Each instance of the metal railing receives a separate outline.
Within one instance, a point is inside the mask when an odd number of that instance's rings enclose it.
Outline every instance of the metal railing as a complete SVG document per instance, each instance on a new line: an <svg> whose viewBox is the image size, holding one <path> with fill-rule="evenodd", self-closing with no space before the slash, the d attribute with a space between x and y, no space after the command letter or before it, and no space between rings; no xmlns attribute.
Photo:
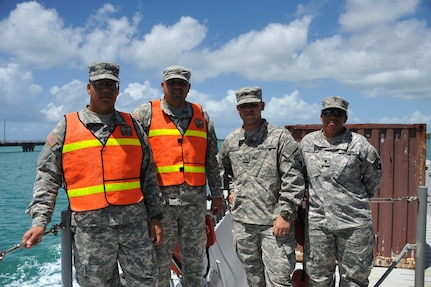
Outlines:
<svg viewBox="0 0 431 287"><path fill-rule="evenodd" d="M416 240L416 244L411 244L407 243L399 255L392 263L386 271L375 284L374 287L377 287L381 285L390 273L400 261L407 253L410 250L416 249L416 258L414 287L424 287L426 256L426 225L427 215L428 193L428 188L424 186L419 186L418 191L418 202L419 200L417 218Z"/></svg>

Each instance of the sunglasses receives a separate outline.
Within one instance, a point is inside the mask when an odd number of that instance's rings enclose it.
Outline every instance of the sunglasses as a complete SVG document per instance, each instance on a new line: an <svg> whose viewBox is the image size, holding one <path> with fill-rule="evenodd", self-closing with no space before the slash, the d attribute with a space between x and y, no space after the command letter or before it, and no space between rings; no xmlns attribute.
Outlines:
<svg viewBox="0 0 431 287"><path fill-rule="evenodd" d="M336 117L342 117L346 115L346 112L340 109L327 109L325 110L321 111L322 115L329 117L333 116Z"/></svg>
<svg viewBox="0 0 431 287"><path fill-rule="evenodd" d="M246 103L238 105L239 110L240 109L251 108L255 108L260 107L261 103L260 102L257 102L253 103Z"/></svg>
<svg viewBox="0 0 431 287"><path fill-rule="evenodd" d="M95 89L99 90L108 89L112 91L117 90L119 87L119 83L114 81L105 82L103 81L93 81L95 82L91 82L91 83Z"/></svg>
<svg viewBox="0 0 431 287"><path fill-rule="evenodd" d="M166 81L166 83L168 86L175 86L177 85L182 87L186 87L189 83L183 80L170 80Z"/></svg>

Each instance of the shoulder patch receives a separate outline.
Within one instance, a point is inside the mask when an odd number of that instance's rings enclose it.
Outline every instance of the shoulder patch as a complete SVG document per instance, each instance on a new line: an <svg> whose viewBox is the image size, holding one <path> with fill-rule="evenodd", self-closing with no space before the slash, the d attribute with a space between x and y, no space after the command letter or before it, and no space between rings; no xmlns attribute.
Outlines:
<svg viewBox="0 0 431 287"><path fill-rule="evenodd" d="M377 158L374 163L374 167L378 170L381 170L382 168L382 166L380 158Z"/></svg>
<svg viewBox="0 0 431 287"><path fill-rule="evenodd" d="M46 141L51 147L57 144L58 142L58 141L55 135L53 134L55 133L51 133L47 136Z"/></svg>
<svg viewBox="0 0 431 287"><path fill-rule="evenodd" d="M369 155L368 153L367 161L374 166L374 168L378 170L382 169L382 165L381 160L376 150L373 150Z"/></svg>

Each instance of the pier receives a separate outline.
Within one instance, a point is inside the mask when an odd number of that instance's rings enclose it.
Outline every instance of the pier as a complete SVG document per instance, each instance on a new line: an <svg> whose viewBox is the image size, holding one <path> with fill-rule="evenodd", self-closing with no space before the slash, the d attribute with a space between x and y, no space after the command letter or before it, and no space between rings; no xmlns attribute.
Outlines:
<svg viewBox="0 0 431 287"><path fill-rule="evenodd" d="M44 145L46 141L34 140L21 141L17 140L19 141L6 141L0 142L0 146L21 146L23 152L27 152L34 151L35 146L38 145Z"/></svg>

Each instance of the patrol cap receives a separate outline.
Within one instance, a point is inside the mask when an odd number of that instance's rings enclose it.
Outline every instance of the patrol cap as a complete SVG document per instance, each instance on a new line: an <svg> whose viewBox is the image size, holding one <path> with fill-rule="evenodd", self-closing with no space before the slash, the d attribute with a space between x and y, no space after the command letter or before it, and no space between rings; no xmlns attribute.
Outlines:
<svg viewBox="0 0 431 287"><path fill-rule="evenodd" d="M251 103L262 102L262 91L260 87L255 86L253 87L246 87L239 89L235 92L236 95L237 105L240 105L246 103Z"/></svg>
<svg viewBox="0 0 431 287"><path fill-rule="evenodd" d="M181 66L173 65L175 66L170 66L164 69L163 74L164 81L167 81L171 79L181 79L187 82L189 82L189 81L191 77L191 71L186 68Z"/></svg>
<svg viewBox="0 0 431 287"><path fill-rule="evenodd" d="M347 112L349 104L349 102L340 97L336 96L330 96L332 97L328 97L322 100L322 111L326 109L333 108L335 108L343 110Z"/></svg>
<svg viewBox="0 0 431 287"><path fill-rule="evenodd" d="M118 64L111 62L93 62L88 65L89 72L89 80L91 81L95 81L104 79L108 79L113 80L117 82L120 82L119 75L119 70L120 68Z"/></svg>

